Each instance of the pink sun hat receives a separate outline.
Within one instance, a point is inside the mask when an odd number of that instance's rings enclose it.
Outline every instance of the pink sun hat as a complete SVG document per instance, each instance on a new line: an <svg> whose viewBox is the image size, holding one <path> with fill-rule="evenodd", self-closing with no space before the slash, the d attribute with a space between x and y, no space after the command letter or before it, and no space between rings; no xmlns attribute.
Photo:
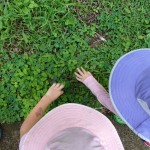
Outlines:
<svg viewBox="0 0 150 150"><path fill-rule="evenodd" d="M54 109L45 115L39 122L35 124L27 134L23 136L24 140L22 141L20 150L76 150L124 150L124 148L116 130L112 123L111 123L109 119L99 112L89 107L83 105L70 103L72 104L65 104L58 107Z"/></svg>

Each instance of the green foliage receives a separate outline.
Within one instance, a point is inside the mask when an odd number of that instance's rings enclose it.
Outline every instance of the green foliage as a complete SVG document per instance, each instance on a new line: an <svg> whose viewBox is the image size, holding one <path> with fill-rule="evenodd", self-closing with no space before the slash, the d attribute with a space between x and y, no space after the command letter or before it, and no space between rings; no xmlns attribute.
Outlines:
<svg viewBox="0 0 150 150"><path fill-rule="evenodd" d="M117 1L113 0L111 2L104 0L98 2L91 0L87 1L63 0L14 0L10 1L3 1L0 5L0 31L1 35L0 52L0 56L1 60L0 65L1 70L0 75L0 122L13 122L18 121L25 117L45 93L49 87L54 82L60 82L65 84L65 93L56 101L50 106L49 110L61 104L71 102L84 104L93 107L100 107L94 96L80 83L75 79L74 74L76 68L82 66L91 71L98 80L107 88L109 75L113 65L118 58L125 53L131 50L143 47L150 47L150 41L149 1L145 0L140 0L136 1L128 0L127 1L121 0ZM97 34L102 35L106 40L105 42L99 39L99 44L93 48L91 46L91 41L95 38Z"/></svg>

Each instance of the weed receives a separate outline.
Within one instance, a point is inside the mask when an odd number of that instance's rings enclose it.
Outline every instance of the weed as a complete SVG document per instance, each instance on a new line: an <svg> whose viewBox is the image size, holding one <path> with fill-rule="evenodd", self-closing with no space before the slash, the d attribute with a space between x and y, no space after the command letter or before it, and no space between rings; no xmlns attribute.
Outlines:
<svg viewBox="0 0 150 150"><path fill-rule="evenodd" d="M60 82L65 84L65 94L61 97L50 106L49 110L63 103L71 102L84 104L96 108L100 106L96 99L85 86L75 80L74 74L75 68L82 66L91 71L98 80L107 88L109 74L115 61L122 55L133 49L150 46L149 8L150 4L148 0L139 0L135 1L131 0L108 1L104 0L99 1L89 0L41 0L15 0L7 1L3 0L0 4L0 31L1 35L0 52L0 56L1 60L0 65L1 69L0 76L0 122L13 122L18 121L25 117L39 100L53 82Z"/></svg>

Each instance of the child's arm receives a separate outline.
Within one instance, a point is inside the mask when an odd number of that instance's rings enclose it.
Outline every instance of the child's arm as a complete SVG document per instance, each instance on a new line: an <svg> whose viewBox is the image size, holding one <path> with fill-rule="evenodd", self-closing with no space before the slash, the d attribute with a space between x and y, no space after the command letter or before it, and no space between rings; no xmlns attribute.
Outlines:
<svg viewBox="0 0 150 150"><path fill-rule="evenodd" d="M54 83L49 89L47 92L38 103L33 109L27 117L23 123L20 130L20 138L25 134L40 120L46 109L49 105L61 95L63 94L62 88L63 89L64 87L65 86L58 83Z"/></svg>
<svg viewBox="0 0 150 150"><path fill-rule="evenodd" d="M81 69L77 68L77 72L75 73L76 77L77 80L85 84L97 98L102 105L104 105L104 106L115 114L117 115L117 113L114 108L112 104L108 93L100 83L98 83L98 81L93 77L91 73L87 71L82 68Z"/></svg>

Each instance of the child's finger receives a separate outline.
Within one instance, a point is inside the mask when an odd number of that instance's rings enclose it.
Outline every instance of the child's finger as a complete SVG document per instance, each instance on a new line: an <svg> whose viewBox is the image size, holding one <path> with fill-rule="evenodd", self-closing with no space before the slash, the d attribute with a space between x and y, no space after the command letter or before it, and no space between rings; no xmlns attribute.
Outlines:
<svg viewBox="0 0 150 150"><path fill-rule="evenodd" d="M80 70L82 69L77 68L77 70L80 74L81 75L83 76L85 74Z"/></svg>
<svg viewBox="0 0 150 150"><path fill-rule="evenodd" d="M58 88L60 85L60 83L57 83L55 87Z"/></svg>
<svg viewBox="0 0 150 150"><path fill-rule="evenodd" d="M91 72L88 71L87 73L90 75L92 75Z"/></svg>
<svg viewBox="0 0 150 150"><path fill-rule="evenodd" d="M81 82L82 82L82 79L77 77L76 78L77 80Z"/></svg>
<svg viewBox="0 0 150 150"><path fill-rule="evenodd" d="M85 74L88 72L83 68L81 67L82 72Z"/></svg>
<svg viewBox="0 0 150 150"><path fill-rule="evenodd" d="M56 85L56 83L52 83L54 84L50 87L55 87Z"/></svg>
<svg viewBox="0 0 150 150"><path fill-rule="evenodd" d="M76 77L81 78L82 78L82 76L75 72Z"/></svg>
<svg viewBox="0 0 150 150"><path fill-rule="evenodd" d="M61 85L57 88L60 90L62 90L64 87L64 85Z"/></svg>

